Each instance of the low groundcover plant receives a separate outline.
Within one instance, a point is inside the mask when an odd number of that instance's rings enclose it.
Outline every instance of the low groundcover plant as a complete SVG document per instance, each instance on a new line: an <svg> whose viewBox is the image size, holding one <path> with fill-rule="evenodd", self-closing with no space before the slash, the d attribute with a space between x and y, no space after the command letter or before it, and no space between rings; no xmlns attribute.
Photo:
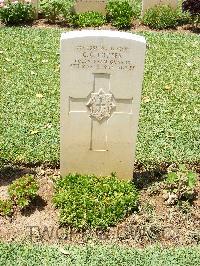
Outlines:
<svg viewBox="0 0 200 266"><path fill-rule="evenodd" d="M9 196L13 203L21 209L28 206L33 199L37 196L37 194L39 187L34 177L35 176L29 175L22 177L15 181L9 186L8 191Z"/></svg>
<svg viewBox="0 0 200 266"><path fill-rule="evenodd" d="M120 29L127 28L129 28L131 25L132 18L134 14L133 8L132 7L129 2L130 1L124 0L126 1L113 0L109 0L106 7L107 15L107 20L112 23L113 26L115 26Z"/></svg>
<svg viewBox="0 0 200 266"><path fill-rule="evenodd" d="M144 15L143 20L143 24L149 26L150 28L157 29L175 28L178 24L179 15L180 15L178 11L169 6L165 5L157 5L147 10Z"/></svg>
<svg viewBox="0 0 200 266"><path fill-rule="evenodd" d="M12 201L8 199L6 200L1 200L0 198L0 215L5 216L10 216L13 212L13 205Z"/></svg>
<svg viewBox="0 0 200 266"><path fill-rule="evenodd" d="M115 225L118 221L122 220L126 215L132 212L137 208L138 194L133 184L128 182L119 180L113 175L109 177L98 177L91 175L68 174L70 175L55 181L55 194L53 198L56 207L60 209L60 223L64 225L69 225L79 229L85 229L89 227L96 228L106 228L109 226Z"/></svg>
<svg viewBox="0 0 200 266"><path fill-rule="evenodd" d="M28 206L31 202L37 195L38 190L39 186L33 175L26 175L12 182L13 183L8 186L8 192L9 198L5 200L0 200L0 215L5 216L9 216L13 214L15 208L16 209L17 208L21 210L22 209Z"/></svg>
<svg viewBox="0 0 200 266"><path fill-rule="evenodd" d="M50 23L56 23L56 21L63 20L68 20L68 18L70 17L71 9L72 5L73 7L73 0L42 0L40 3L41 11L42 11L44 15Z"/></svg>
<svg viewBox="0 0 200 266"><path fill-rule="evenodd" d="M75 14L72 19L73 25L77 27L95 27L102 26L106 21L105 17L100 13L98 12L94 12L91 11L79 14Z"/></svg>
<svg viewBox="0 0 200 266"><path fill-rule="evenodd" d="M187 169L185 165L179 165L179 167L174 169L169 169L169 171L167 175L166 184L166 189L164 192L165 199L167 200L167 204L174 204L183 200L190 201L191 201L195 198L196 192L197 178L197 174Z"/></svg>
<svg viewBox="0 0 200 266"><path fill-rule="evenodd" d="M12 2L8 1L6 4L4 0L0 0L0 18L2 22L8 25L17 25L22 23L29 22L33 21L35 16L35 10L32 5L30 1L28 0L23 3L16 1Z"/></svg>

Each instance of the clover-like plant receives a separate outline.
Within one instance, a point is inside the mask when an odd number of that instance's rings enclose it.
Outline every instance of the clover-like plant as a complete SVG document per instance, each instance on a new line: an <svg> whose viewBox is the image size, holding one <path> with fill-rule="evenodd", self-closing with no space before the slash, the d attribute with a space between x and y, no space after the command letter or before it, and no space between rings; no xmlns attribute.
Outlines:
<svg viewBox="0 0 200 266"><path fill-rule="evenodd" d="M197 182L197 175L196 173L189 170L184 166L186 165L179 165L178 169L169 170L166 181L166 190L167 194L166 199L168 204L173 204L181 200L189 200L189 201L193 200L196 194L196 189L195 189Z"/></svg>
<svg viewBox="0 0 200 266"><path fill-rule="evenodd" d="M106 21L104 16L100 13L98 12L91 11L87 12L78 14L75 14L72 19L73 25L77 27L98 27L103 25Z"/></svg>
<svg viewBox="0 0 200 266"><path fill-rule="evenodd" d="M113 175L110 177L100 177L76 174L69 174L68 176L59 179L55 181L55 194L53 198L55 205L60 211L60 223L66 225L72 226L79 229L85 229L89 227L96 228L106 228L109 226L115 225L118 221L122 220L126 215L132 212L137 208L138 198L138 193L133 184L125 181L119 180Z"/></svg>
<svg viewBox="0 0 200 266"><path fill-rule="evenodd" d="M30 175L26 175L14 181L8 188L8 193L13 203L21 209L28 206L33 199L37 196L37 194L39 187L36 180L35 180L34 176Z"/></svg>
<svg viewBox="0 0 200 266"><path fill-rule="evenodd" d="M13 212L13 202L11 200L7 199L8 200L0 200L0 215L5 216L10 216Z"/></svg>

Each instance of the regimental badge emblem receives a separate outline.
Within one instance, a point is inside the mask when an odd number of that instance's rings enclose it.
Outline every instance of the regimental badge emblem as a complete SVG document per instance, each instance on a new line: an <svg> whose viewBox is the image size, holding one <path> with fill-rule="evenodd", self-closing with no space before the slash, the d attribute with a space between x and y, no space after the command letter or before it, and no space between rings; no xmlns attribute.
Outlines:
<svg viewBox="0 0 200 266"><path fill-rule="evenodd" d="M90 99L86 105L90 110L90 117L97 119L99 121L100 121L106 118L107 120L111 115L112 111L115 107L113 95L109 93L105 93L103 89L100 89L99 92L95 93L91 93Z"/></svg>

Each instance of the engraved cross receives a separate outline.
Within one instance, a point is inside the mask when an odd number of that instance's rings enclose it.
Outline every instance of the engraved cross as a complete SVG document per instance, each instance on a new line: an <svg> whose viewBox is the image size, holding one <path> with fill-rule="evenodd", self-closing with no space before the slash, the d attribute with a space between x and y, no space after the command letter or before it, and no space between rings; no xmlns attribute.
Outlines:
<svg viewBox="0 0 200 266"><path fill-rule="evenodd" d="M128 115L132 114L132 99L115 99L110 91L110 74L103 74L99 73L94 75L94 87L92 93L86 98L77 98L69 97L69 114L71 112L86 112L90 111L89 115L91 119L91 128L90 145L89 149L93 151L108 151L108 129L109 117L113 114ZM73 108L73 111L71 110L71 106L77 104L81 105L83 110L81 111L80 108Z"/></svg>

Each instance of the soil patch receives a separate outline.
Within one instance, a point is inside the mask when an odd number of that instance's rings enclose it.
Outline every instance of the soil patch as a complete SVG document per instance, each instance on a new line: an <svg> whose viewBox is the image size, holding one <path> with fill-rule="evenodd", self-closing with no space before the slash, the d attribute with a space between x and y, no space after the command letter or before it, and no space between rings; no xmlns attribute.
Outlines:
<svg viewBox="0 0 200 266"><path fill-rule="evenodd" d="M198 180L198 194L192 205L186 203L180 207L176 206L167 206L162 195L161 185L163 181L163 174L166 170L167 164L162 167L146 171L141 165L137 165L135 170L134 181L140 192L140 205L139 210L114 227L112 227L105 231L99 230L94 230L78 231L68 227L60 227L58 222L59 214L52 204L53 186L53 179L59 177L59 170L56 168L51 168L43 166L30 167L26 166L9 166L4 168L0 174L0 198L5 198L7 187L12 181L27 173L34 173L40 185L39 194L30 207L21 212L17 211L12 218L0 217L0 241L8 242L12 241L42 243L60 243L71 244L69 243L83 244L89 241L93 241L103 243L121 244L136 247L145 247L149 245L158 243L164 246L191 245L200 244L200 183ZM199 165L189 167L199 171Z"/></svg>
<svg viewBox="0 0 200 266"><path fill-rule="evenodd" d="M176 32L183 33L195 33L199 34L200 32L200 27L196 28L194 28L191 24L181 25L183 26L178 26L174 28L160 30L156 30L152 29L147 26L141 24L139 20L135 20L137 21L134 21L131 28L126 30L134 33L139 32L168 32L172 33ZM48 23L47 20L42 18L42 19L35 20L33 23L25 24L20 25L24 27L43 29L44 28L62 29L66 29L67 31L72 30L82 30L79 28L74 28L67 24L62 22L58 22L54 24ZM92 30L96 29L101 30L117 30L115 27L110 24L106 24L104 25L96 28L92 27L82 28L85 29ZM0 23L0 27L6 27L6 26Z"/></svg>

